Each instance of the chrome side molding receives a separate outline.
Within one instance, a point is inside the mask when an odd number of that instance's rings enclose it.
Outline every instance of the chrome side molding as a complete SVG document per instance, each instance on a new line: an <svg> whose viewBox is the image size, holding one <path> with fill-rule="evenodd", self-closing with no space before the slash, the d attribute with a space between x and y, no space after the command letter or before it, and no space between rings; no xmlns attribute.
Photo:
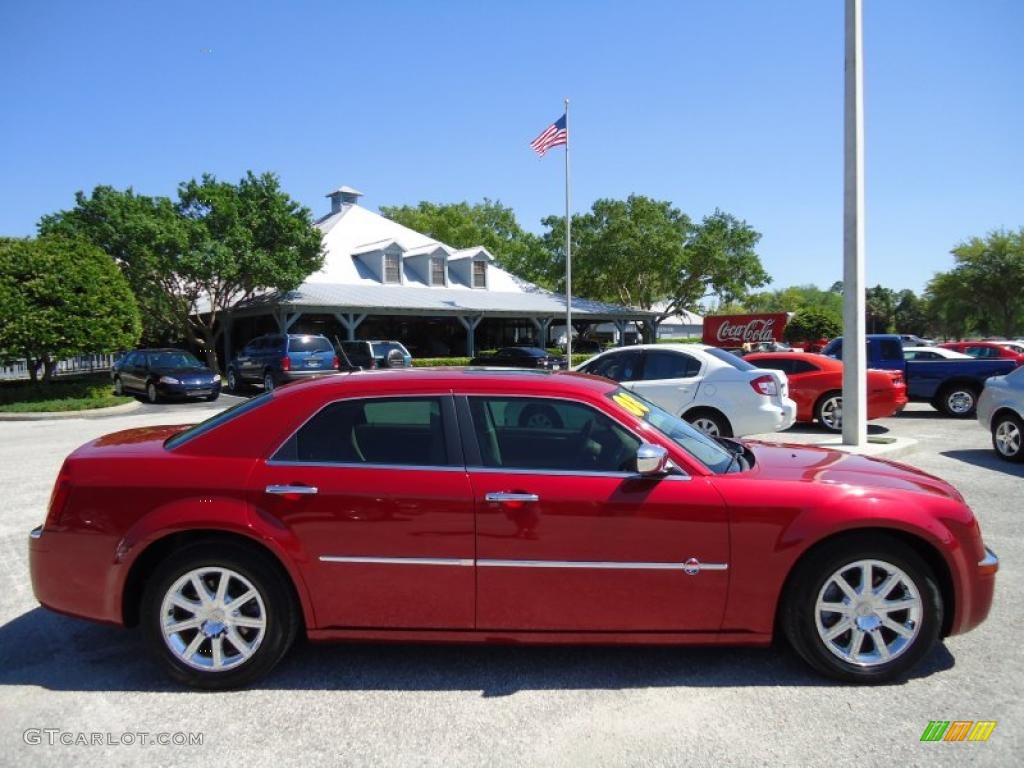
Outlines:
<svg viewBox="0 0 1024 768"><path fill-rule="evenodd" d="M296 485L267 485L264 493L278 495L316 495L318 492L318 488L314 486Z"/></svg>

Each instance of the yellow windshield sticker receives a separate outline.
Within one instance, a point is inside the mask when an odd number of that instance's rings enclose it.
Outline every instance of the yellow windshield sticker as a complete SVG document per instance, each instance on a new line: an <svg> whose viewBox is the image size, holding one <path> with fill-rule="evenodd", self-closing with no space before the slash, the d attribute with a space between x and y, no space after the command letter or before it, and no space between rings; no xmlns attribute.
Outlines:
<svg viewBox="0 0 1024 768"><path fill-rule="evenodd" d="M619 392L613 395L613 400L623 408L629 412L639 417L644 417L650 410L650 408L634 397L624 392Z"/></svg>

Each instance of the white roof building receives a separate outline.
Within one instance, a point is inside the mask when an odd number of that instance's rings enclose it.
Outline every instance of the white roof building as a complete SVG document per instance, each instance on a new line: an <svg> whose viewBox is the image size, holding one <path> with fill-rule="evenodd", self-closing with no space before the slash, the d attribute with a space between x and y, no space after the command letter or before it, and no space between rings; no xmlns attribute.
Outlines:
<svg viewBox="0 0 1024 768"><path fill-rule="evenodd" d="M545 339L552 320L565 317L566 303L564 295L550 292L502 269L483 246L457 249L410 229L358 204L362 193L345 185L328 194L332 211L315 223L322 232L326 256L322 270L310 275L294 292L268 292L232 308L232 320L261 315L272 315L283 333L306 315L333 316L352 340L364 319L383 316L455 317L467 332L467 352L473 354L475 329L484 319L501 318L528 320ZM653 313L624 306L574 298L572 308L574 321L626 323L651 318Z"/></svg>

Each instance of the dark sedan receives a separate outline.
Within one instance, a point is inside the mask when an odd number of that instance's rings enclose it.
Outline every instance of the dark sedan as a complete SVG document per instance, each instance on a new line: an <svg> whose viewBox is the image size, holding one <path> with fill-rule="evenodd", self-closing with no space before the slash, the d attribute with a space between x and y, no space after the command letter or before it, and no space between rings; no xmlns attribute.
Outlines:
<svg viewBox="0 0 1024 768"><path fill-rule="evenodd" d="M182 399L201 398L211 402L219 398L222 378L189 352L171 348L158 349L146 349L130 352L114 365L111 373L116 394L134 394L143 396L151 403L156 403L163 399Z"/></svg>
<svg viewBox="0 0 1024 768"><path fill-rule="evenodd" d="M537 347L504 347L497 350L496 354L476 356L470 361L470 365L475 366L529 368L536 368L548 370L562 370L567 368L567 360L563 357L549 354L545 349Z"/></svg>

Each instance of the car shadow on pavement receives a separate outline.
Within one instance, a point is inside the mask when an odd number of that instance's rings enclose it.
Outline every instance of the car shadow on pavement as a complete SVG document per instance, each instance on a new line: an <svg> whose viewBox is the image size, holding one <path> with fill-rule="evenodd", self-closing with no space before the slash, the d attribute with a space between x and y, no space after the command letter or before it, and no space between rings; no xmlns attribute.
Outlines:
<svg viewBox="0 0 1024 768"><path fill-rule="evenodd" d="M942 451L940 455L961 461L979 467L1020 477L1024 477L1024 464L1006 461L998 457L993 449L963 449L959 450Z"/></svg>
<svg viewBox="0 0 1024 768"><path fill-rule="evenodd" d="M411 691L479 691L483 697L500 697L527 690L624 689L657 687L842 686L812 672L788 650L714 647L459 645L343 643L320 645L300 641L277 669L253 687L265 690ZM37 607L0 627L0 686L30 685L58 691L119 691L188 692L168 679L150 659L140 633L68 618ZM911 678L926 677L955 666L955 658L942 644L912 672Z"/></svg>

